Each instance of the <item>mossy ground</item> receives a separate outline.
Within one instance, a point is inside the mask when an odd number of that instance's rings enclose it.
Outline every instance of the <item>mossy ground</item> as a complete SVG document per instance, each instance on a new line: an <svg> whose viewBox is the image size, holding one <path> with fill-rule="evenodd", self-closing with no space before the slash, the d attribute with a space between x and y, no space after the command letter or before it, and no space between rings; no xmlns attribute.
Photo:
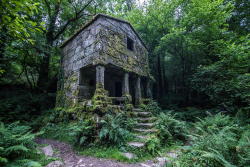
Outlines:
<svg viewBox="0 0 250 167"><path fill-rule="evenodd" d="M108 146L94 145L89 147L81 148L77 148L76 150L82 155L91 156L99 158L111 159L116 160L122 162L130 163L143 162L148 160L152 160L157 157L162 156L163 156L168 152L174 149L178 148L180 143L176 143L176 145L168 146L163 146L159 151L158 149L158 153L153 155L143 149L136 149L138 148L130 149L132 148L126 146L122 147L114 146ZM129 159L122 154L122 153L126 152L131 152L136 155L136 158L130 159Z"/></svg>

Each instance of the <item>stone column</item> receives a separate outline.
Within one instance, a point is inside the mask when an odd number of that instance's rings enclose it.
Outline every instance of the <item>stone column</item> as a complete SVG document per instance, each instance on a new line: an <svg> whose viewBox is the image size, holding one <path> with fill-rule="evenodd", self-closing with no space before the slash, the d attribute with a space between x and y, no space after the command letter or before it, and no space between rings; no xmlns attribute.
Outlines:
<svg viewBox="0 0 250 167"><path fill-rule="evenodd" d="M127 73L124 74L123 83L123 95L128 95L129 93L129 74Z"/></svg>
<svg viewBox="0 0 250 167"><path fill-rule="evenodd" d="M147 98L152 98L152 85L151 87L152 83L150 79L147 79L147 83L146 87L147 91L146 89Z"/></svg>
<svg viewBox="0 0 250 167"><path fill-rule="evenodd" d="M141 94L141 79L139 75L136 80L135 95L135 101L136 105L140 104Z"/></svg>
<svg viewBox="0 0 250 167"><path fill-rule="evenodd" d="M96 67L96 87L101 86L99 87L104 88L104 75L105 67L100 65L99 65L97 66Z"/></svg>

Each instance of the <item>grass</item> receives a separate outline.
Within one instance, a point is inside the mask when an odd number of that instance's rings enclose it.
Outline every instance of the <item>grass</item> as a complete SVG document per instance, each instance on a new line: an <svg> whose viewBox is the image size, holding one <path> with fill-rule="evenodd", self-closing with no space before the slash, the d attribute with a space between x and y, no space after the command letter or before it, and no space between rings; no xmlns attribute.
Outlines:
<svg viewBox="0 0 250 167"><path fill-rule="evenodd" d="M117 161L129 163L142 162L147 160L151 160L159 156L165 156L167 152L177 148L178 147L177 145L173 146L166 146L159 150L159 154L155 155L152 155L143 149L133 148L127 147L123 147L119 148L115 146L113 147L109 146L105 146L95 145L94 146L83 148L77 148L78 153L81 155L90 156L100 158L117 160ZM122 155L123 152L130 152L136 155L136 157L132 159L129 159Z"/></svg>
<svg viewBox="0 0 250 167"><path fill-rule="evenodd" d="M131 162L131 160L130 160L124 156L123 157L121 150L120 152L119 148L115 147L105 147L91 146L93 147L89 147L81 151L78 152L82 155L91 156L93 156L99 158L111 159L120 161L125 162Z"/></svg>

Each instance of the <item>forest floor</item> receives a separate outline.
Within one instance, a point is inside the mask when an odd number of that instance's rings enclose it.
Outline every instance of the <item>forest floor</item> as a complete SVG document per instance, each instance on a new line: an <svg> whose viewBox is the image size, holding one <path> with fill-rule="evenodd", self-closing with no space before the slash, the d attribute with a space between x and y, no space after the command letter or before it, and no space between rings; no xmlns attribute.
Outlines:
<svg viewBox="0 0 250 167"><path fill-rule="evenodd" d="M153 160L149 160L145 162L141 163L128 164L128 163L119 162L115 160L103 159L94 157L78 155L72 148L69 144L62 142L50 139L42 139L40 138L35 141L39 144L43 144L50 145L53 149L55 153L54 153L53 157L61 159L66 167L151 167L162 166L158 164L160 163L159 162L157 163Z"/></svg>

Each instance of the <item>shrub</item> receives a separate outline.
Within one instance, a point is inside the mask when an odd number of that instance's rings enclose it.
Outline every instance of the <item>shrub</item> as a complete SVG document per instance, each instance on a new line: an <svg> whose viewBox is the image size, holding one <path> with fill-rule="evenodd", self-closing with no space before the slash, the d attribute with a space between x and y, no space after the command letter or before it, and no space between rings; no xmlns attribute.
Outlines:
<svg viewBox="0 0 250 167"><path fill-rule="evenodd" d="M43 137L55 139L66 142L72 144L74 144L76 146L81 146L86 145L92 141L94 141L96 134L97 134L95 122L94 121L90 119L86 119L86 120L74 122L69 122L53 123L49 123L41 130L45 132L44 133L42 136Z"/></svg>
<svg viewBox="0 0 250 167"><path fill-rule="evenodd" d="M131 134L128 130L127 120L122 113L120 113L114 116L109 114L105 115L104 119L102 120L101 121L101 129L99 133L99 137L102 142L109 142L109 144L114 144L121 145L125 143L132 135Z"/></svg>
<svg viewBox="0 0 250 167"><path fill-rule="evenodd" d="M244 128L238 126L232 118L220 114L216 114L218 115L208 117L201 120L194 124L195 128L192 135L192 140L193 146L183 147L183 151L182 155L173 161L169 166L188 167L198 166L219 167L244 167L248 165L250 160L249 141L250 135L249 126ZM241 137L239 140L239 135Z"/></svg>
<svg viewBox="0 0 250 167"><path fill-rule="evenodd" d="M177 139L185 140L187 137L187 130L186 126L188 126L182 121L175 119L175 115L174 115L170 113L161 113L158 117L156 123L156 127L159 131L158 135L162 142L163 141L165 143L173 141Z"/></svg>
<svg viewBox="0 0 250 167"><path fill-rule="evenodd" d="M161 111L161 109L158 105L158 103L152 100L149 100L147 104L142 104L140 107L144 110L148 112L150 112L154 114L154 115L158 115Z"/></svg>
<svg viewBox="0 0 250 167"><path fill-rule="evenodd" d="M240 166L244 166L244 167L250 164L250 127L249 125L245 127L237 145L236 148L237 153L239 161Z"/></svg>
<svg viewBox="0 0 250 167"><path fill-rule="evenodd" d="M206 117L203 119L197 118L200 120L194 124L195 129L197 134L201 134L206 135L204 134L210 133L212 134L218 132L223 129L227 127L233 126L237 126L236 125L233 119L229 116L221 115L223 114L219 113L213 116L210 116Z"/></svg>
<svg viewBox="0 0 250 167"><path fill-rule="evenodd" d="M94 124L91 120L84 120L86 121L81 121L77 123L73 124L72 123L69 127L69 135L73 138L73 142L75 145L82 146L87 144L94 140L96 135L96 130Z"/></svg>
<svg viewBox="0 0 250 167"><path fill-rule="evenodd" d="M249 60L250 59L249 48L249 36L239 39L237 43L232 43L231 41L225 42L227 43L226 47L221 48L220 55L219 53L220 60L208 65L198 67L196 71L193 75L191 79L191 86L200 94L206 95L213 104L217 106L220 105L226 110L230 111L234 111L235 108L249 108L250 100L250 93L249 95L250 87Z"/></svg>
<svg viewBox="0 0 250 167"><path fill-rule="evenodd" d="M36 135L30 133L30 127L26 126L22 126L17 122L7 125L2 124L4 123L0 123L0 165L4 165L9 164L6 166L12 166L10 165L17 166L33 166L40 167L41 165L37 162L31 159L36 155L38 156L36 150L36 143L33 141Z"/></svg>
<svg viewBox="0 0 250 167"><path fill-rule="evenodd" d="M160 148L160 141L157 136L153 135L148 138L147 139L146 144L145 142L146 149L150 154L154 155L159 152L157 150L161 149Z"/></svg>
<svg viewBox="0 0 250 167"><path fill-rule="evenodd" d="M0 103L0 121L9 122L13 122L17 120L30 122L31 117L36 117L42 113L40 112L47 109L53 107L54 95L52 94L38 94L31 92L28 90L22 90L18 89L14 91L2 90L1 89L0 98L1 98Z"/></svg>

